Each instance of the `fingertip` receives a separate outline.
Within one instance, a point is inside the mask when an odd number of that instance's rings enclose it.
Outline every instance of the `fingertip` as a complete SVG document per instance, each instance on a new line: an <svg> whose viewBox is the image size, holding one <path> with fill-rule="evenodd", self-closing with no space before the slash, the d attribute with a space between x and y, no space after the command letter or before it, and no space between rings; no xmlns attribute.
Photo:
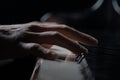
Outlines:
<svg viewBox="0 0 120 80"><path fill-rule="evenodd" d="M65 61L74 61L76 56L75 54L70 54L66 56Z"/></svg>
<svg viewBox="0 0 120 80"><path fill-rule="evenodd" d="M84 53L87 54L88 54L88 49L85 49Z"/></svg>
<svg viewBox="0 0 120 80"><path fill-rule="evenodd" d="M49 53L45 54L42 58L50 60L54 60L58 58L59 56L59 55L50 51Z"/></svg>
<svg viewBox="0 0 120 80"><path fill-rule="evenodd" d="M86 53L87 54L88 53L88 49L86 48L77 41L76 42L79 47L79 51L77 52L78 54L82 53Z"/></svg>
<svg viewBox="0 0 120 80"><path fill-rule="evenodd" d="M90 47L91 46L97 46L98 44L98 40L95 38L94 37L91 41Z"/></svg>
<svg viewBox="0 0 120 80"><path fill-rule="evenodd" d="M97 46L99 42L96 38L95 40L95 45L93 46Z"/></svg>

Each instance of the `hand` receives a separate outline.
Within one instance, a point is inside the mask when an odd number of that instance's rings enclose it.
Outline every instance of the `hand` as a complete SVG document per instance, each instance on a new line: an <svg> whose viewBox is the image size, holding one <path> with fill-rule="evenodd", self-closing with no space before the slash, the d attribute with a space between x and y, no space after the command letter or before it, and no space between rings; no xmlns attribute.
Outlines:
<svg viewBox="0 0 120 80"><path fill-rule="evenodd" d="M9 25L1 25L0 28L0 51L1 59L10 58L15 58L21 56L29 55L33 55L48 59L53 59L58 55L56 54L50 50L51 45L57 45L66 48L76 54L79 55L79 53L84 52L82 53L86 53L89 51L86 48L79 44L80 43L85 45L92 46L96 45L98 42L95 38L87 34L80 32L79 31L72 28L66 25L51 23L45 23L35 22L32 22L23 24Z"/></svg>

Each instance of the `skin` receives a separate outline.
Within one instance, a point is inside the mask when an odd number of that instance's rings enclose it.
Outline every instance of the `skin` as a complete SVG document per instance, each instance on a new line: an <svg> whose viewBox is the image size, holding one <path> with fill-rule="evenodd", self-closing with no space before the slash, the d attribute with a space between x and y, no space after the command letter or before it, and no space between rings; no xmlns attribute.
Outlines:
<svg viewBox="0 0 120 80"><path fill-rule="evenodd" d="M87 34L81 32L66 25L54 23L46 23L35 22L31 22L22 24L6 25L0 25L0 45L1 43L0 50L0 59L16 58L19 57L30 55L32 55L40 57L47 59L55 59L58 55L49 49L53 45L57 45L65 48L71 51L77 55L79 55L79 53L84 52L82 53L87 53L88 51L85 47L81 45L82 44L89 46L93 46L97 45L98 41L93 37ZM79 44L80 42L81 44Z"/></svg>

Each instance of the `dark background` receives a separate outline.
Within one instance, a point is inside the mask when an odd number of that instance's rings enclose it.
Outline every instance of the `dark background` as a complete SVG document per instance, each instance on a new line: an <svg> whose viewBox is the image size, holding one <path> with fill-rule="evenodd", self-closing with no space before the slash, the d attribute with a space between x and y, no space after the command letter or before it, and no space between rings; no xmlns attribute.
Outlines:
<svg viewBox="0 0 120 80"><path fill-rule="evenodd" d="M0 1L0 24L11 24L24 23L34 21L39 21L40 19L43 15L44 14L48 12L62 12L66 14L69 14L75 12L75 13L79 13L84 17L80 17L75 23L74 20L72 24L67 23L69 24L68 25L72 26L77 29L81 31L89 34L97 38L99 41L98 47L93 47L85 46L89 49L89 53L87 57L86 55L89 64L93 73L95 76L96 80L116 80L118 77L120 80L119 75L119 71L120 65L119 67L120 61L119 63L120 57L120 14L117 13L114 9L112 5L112 0L104 0L104 1L101 7L98 9L85 15L83 14L91 9L89 8L98 0L81 0L77 1L69 0L70 1L58 0L54 1L50 0L15 0L17 1L9 0L2 0L4 1ZM16 69L14 70L21 69L18 71L13 72L13 73L17 73L15 76L23 78L20 80L29 79L30 74L32 71L34 64L35 60L33 57L29 57L25 59L17 59L15 63L14 62L14 67L12 64L11 70L6 71L7 72L12 74L11 75L13 76L12 71L12 70ZM120 6L120 0L118 0L119 4ZM24 74L23 75L24 72L29 72ZM68 21L72 21L72 19L71 19ZM4 68L7 70L8 66L7 68ZM31 63L29 61L30 59ZM29 67L29 68L26 67L30 66ZM5 71L4 70L2 71L5 72ZM17 67L16 65L17 63ZM18 65L19 63L19 67Z"/></svg>

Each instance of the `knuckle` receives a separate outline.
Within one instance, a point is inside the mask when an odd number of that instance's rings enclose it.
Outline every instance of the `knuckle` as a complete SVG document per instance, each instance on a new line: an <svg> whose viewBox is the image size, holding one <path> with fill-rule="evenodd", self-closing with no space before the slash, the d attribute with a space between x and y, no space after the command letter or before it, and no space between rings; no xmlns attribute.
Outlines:
<svg viewBox="0 0 120 80"><path fill-rule="evenodd" d="M31 22L29 23L29 27L34 27L38 24L40 24L40 22L36 21Z"/></svg>
<svg viewBox="0 0 120 80"><path fill-rule="evenodd" d="M59 36L61 34L59 32L55 31L52 32L53 36Z"/></svg>
<svg viewBox="0 0 120 80"><path fill-rule="evenodd" d="M23 42L19 43L19 45L23 48L27 50L31 50L39 48L39 44L35 43L21 43Z"/></svg>
<svg viewBox="0 0 120 80"><path fill-rule="evenodd" d="M56 31L53 32L54 35L58 35L59 33Z"/></svg>
<svg viewBox="0 0 120 80"><path fill-rule="evenodd" d="M61 25L60 28L59 26L60 30L66 31L70 30L70 27L67 25L63 25L65 24Z"/></svg>
<svg viewBox="0 0 120 80"><path fill-rule="evenodd" d="M35 49L39 48L39 44L36 44L34 43L31 48Z"/></svg>
<svg viewBox="0 0 120 80"><path fill-rule="evenodd" d="M37 50L39 48L39 44L33 43L27 45L28 50Z"/></svg>
<svg viewBox="0 0 120 80"><path fill-rule="evenodd" d="M63 24L62 23L61 28L67 29L69 27L67 25Z"/></svg>
<svg viewBox="0 0 120 80"><path fill-rule="evenodd" d="M36 21L34 21L29 23L28 24L28 29L31 31L37 30L38 27L40 27L40 22Z"/></svg>

